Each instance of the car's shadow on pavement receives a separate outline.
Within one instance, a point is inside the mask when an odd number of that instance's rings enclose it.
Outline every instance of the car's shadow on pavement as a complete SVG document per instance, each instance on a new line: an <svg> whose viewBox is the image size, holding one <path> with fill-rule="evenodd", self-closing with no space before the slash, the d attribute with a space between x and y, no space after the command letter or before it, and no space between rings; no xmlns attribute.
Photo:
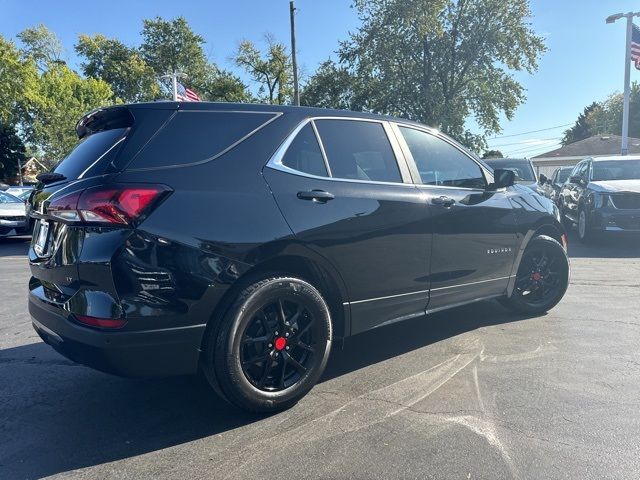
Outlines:
<svg viewBox="0 0 640 480"><path fill-rule="evenodd" d="M15 237L0 238L0 257L26 257L29 248L31 237L27 236L21 236Z"/></svg>
<svg viewBox="0 0 640 480"><path fill-rule="evenodd" d="M640 258L640 234L616 234L604 235L587 244L581 243L573 229L569 229L569 246L568 251L569 257L576 258Z"/></svg>
<svg viewBox="0 0 640 480"><path fill-rule="evenodd" d="M120 379L76 365L60 356L44 343L39 342L0 351L0 478L38 478L136 456L222 433L262 420L265 416L248 414L234 408L216 396L202 380L195 377L183 377L155 380ZM474 329L524 319L511 314L494 302L484 302L381 328L350 338L343 350L336 349L333 353L322 382Z"/></svg>

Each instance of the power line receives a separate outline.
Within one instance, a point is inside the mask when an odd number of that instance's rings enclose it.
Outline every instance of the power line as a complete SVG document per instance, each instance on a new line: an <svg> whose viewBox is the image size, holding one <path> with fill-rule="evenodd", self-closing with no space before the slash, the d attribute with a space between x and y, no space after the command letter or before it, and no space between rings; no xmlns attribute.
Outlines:
<svg viewBox="0 0 640 480"><path fill-rule="evenodd" d="M488 139L489 140L519 136L534 133L551 130L564 127L569 126L574 124L574 122L570 123L547 128L531 131L524 132L516 134L512 134L508 135L500 136L493 137Z"/></svg>
<svg viewBox="0 0 640 480"><path fill-rule="evenodd" d="M545 145L544 146L532 147L525 148L514 150L509 152L510 154L515 153L528 153L535 152L541 150L547 149L548 150L554 149L562 143L558 142L557 143Z"/></svg>
<svg viewBox="0 0 640 480"><path fill-rule="evenodd" d="M511 155L516 153L523 154L530 154L542 150L552 150L556 148L561 145L560 141L555 143L536 147L529 147L521 149L514 150L509 152L505 152L506 154Z"/></svg>
<svg viewBox="0 0 640 480"><path fill-rule="evenodd" d="M531 140L522 140L524 141L510 143L494 145L491 146L491 148L495 148L507 146L518 145L523 145L527 143L527 142L531 142ZM555 140L559 140L563 137L550 137L552 138L536 139L534 140L536 141L546 141Z"/></svg>

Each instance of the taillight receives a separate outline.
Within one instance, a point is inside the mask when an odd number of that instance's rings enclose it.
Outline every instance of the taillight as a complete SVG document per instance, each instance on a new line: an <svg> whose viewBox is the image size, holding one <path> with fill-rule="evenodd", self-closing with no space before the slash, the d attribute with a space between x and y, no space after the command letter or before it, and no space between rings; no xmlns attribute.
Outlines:
<svg viewBox="0 0 640 480"><path fill-rule="evenodd" d="M74 315L75 319L82 324L94 327L115 329L123 327L126 323L126 320L122 319L102 318L89 316L79 315Z"/></svg>
<svg viewBox="0 0 640 480"><path fill-rule="evenodd" d="M109 225L117 226L121 225L128 226L140 220L152 210L164 196L171 191L168 187L160 185L143 185L115 185L92 187L79 192L74 192L51 201L46 210L50 217L69 223L79 223Z"/></svg>

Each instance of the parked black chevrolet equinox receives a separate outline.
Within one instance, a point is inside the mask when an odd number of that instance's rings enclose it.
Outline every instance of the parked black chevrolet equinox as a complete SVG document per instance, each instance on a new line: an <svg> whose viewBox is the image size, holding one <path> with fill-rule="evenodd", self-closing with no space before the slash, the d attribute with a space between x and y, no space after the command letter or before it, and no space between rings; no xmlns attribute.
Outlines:
<svg viewBox="0 0 640 480"><path fill-rule="evenodd" d="M555 204L525 187L514 185L512 171L491 169L452 140L431 128L404 120L361 113L281 106L169 102L109 107L89 113L76 124L80 143L53 171L40 176L41 181L31 197L31 215L37 219L29 256L31 271L29 306L35 328L43 340L68 358L106 372L130 376L191 374L200 370L219 393L234 404L256 412L289 408L310 390L323 372L332 344L366 330L478 300L496 298L517 311L536 314L554 307L567 289L569 271L565 234Z"/></svg>

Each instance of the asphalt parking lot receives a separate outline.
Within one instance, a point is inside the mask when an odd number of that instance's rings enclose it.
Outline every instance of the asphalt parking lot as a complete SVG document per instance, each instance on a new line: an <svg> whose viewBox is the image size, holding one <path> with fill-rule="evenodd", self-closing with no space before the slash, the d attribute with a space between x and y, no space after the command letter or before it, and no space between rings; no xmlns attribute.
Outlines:
<svg viewBox="0 0 640 480"><path fill-rule="evenodd" d="M117 378L71 363L42 342L32 329L26 306L27 262L25 258L27 239L0 240L0 478L108 478L131 479L198 478L209 479L262 478L417 478L531 478L620 479L639 478L640 467L640 239L627 238L587 247L571 242L572 280L565 299L546 316L531 318L513 316L495 302L485 302L383 328L350 339L344 350L334 352L323 380L303 401L289 411L268 417L247 415L223 403L198 379L133 380Z"/></svg>

